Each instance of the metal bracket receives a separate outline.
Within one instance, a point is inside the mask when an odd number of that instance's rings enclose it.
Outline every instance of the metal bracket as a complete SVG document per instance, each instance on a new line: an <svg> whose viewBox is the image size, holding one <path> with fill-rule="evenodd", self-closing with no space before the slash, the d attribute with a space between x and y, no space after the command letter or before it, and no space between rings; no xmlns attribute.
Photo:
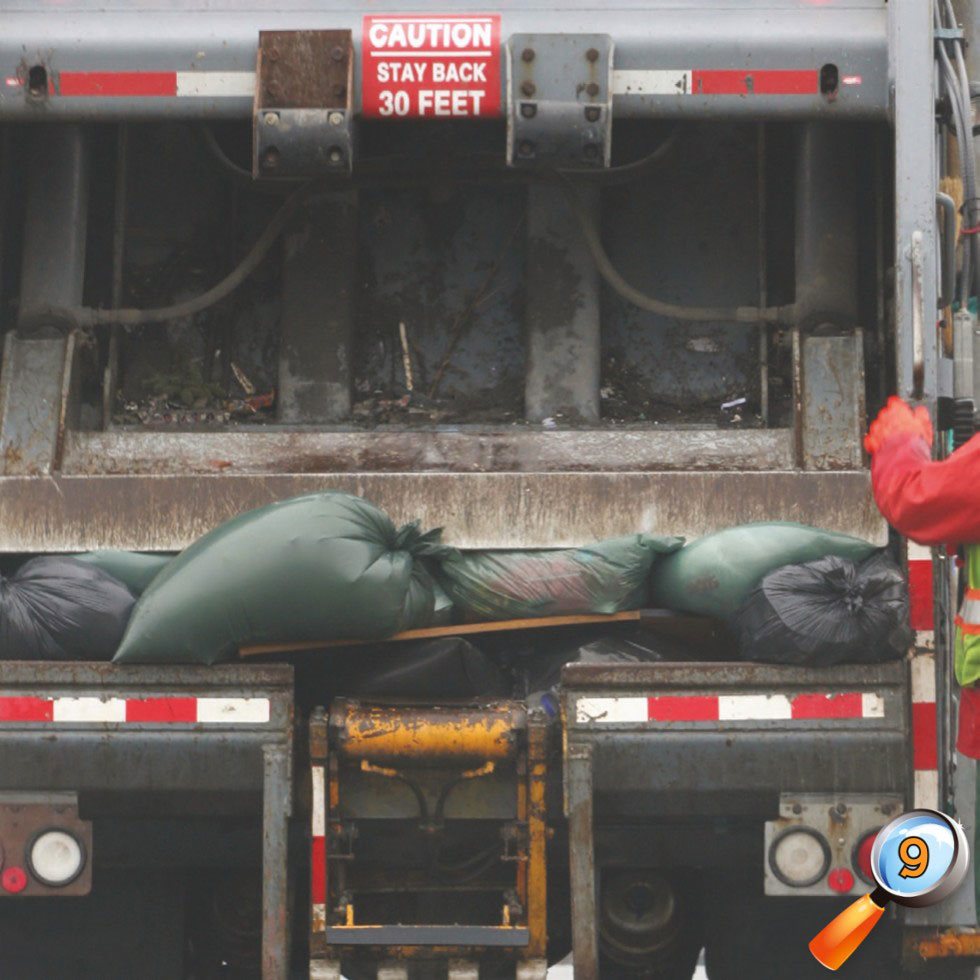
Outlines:
<svg viewBox="0 0 980 980"><path fill-rule="evenodd" d="M352 102L353 80L353 44L351 30L315 30L311 31L261 31L259 37L253 122L253 176L269 178L311 177L327 173L350 173L353 159Z"/></svg>
<svg viewBox="0 0 980 980"><path fill-rule="evenodd" d="M514 34L507 42L507 161L510 166L590 170L609 167L611 159L613 40L608 34Z"/></svg>

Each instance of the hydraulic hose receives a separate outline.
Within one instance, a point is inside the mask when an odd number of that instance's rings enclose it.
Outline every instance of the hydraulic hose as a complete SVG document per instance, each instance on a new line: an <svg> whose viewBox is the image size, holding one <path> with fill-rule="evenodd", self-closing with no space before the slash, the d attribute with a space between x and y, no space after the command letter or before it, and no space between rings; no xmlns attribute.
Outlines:
<svg viewBox="0 0 980 980"><path fill-rule="evenodd" d="M32 324L43 326L55 323L84 328L105 325L136 327L195 315L219 302L241 285L256 270L300 207L317 191L334 185L312 180L299 188L286 199L240 264L212 288L197 296L170 306L147 309L118 308L114 309L41 307L26 311L20 327L29 331ZM627 282L613 265L603 245L599 229L567 175L557 172L549 176L529 178L559 184L577 220L587 246L602 278L618 295L639 308L662 316L689 322L793 323L794 307L694 307L666 302L640 291ZM611 174L612 179L629 179L665 158L676 147L676 136L671 136L652 153L637 161L615 169Z"/></svg>
<svg viewBox="0 0 980 980"><path fill-rule="evenodd" d="M565 177L559 175L559 182L568 203L576 218L585 241L602 278L618 295L639 308L662 316L690 322L724 321L748 323L793 323L794 306L761 308L748 306L727 308L695 307L670 303L651 296L637 289L626 281L614 266L605 250L597 224L583 203L573 184Z"/></svg>

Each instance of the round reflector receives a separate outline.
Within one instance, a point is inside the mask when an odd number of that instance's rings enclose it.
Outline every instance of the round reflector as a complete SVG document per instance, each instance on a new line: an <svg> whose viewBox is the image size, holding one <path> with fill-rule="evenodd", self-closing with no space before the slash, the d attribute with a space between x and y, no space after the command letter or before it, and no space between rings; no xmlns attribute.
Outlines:
<svg viewBox="0 0 980 980"><path fill-rule="evenodd" d="M846 893L853 889L855 882L854 876L851 871L842 867L833 869L829 874L827 880L828 886L833 890L842 893Z"/></svg>
<svg viewBox="0 0 980 980"><path fill-rule="evenodd" d="M0 886L9 893L15 894L23 891L28 882L26 872L20 867L12 866L3 871L2 875L0 875Z"/></svg>
<svg viewBox="0 0 980 980"><path fill-rule="evenodd" d="M863 836L855 847L852 858L852 863L858 874L864 882L872 886L876 884L873 874L871 862L871 854L874 843L880 828L876 828Z"/></svg>
<svg viewBox="0 0 980 980"><path fill-rule="evenodd" d="M784 830L773 839L769 851L769 864L773 873L782 883L792 887L807 887L815 884L823 879L829 868L831 857L829 845L823 836L810 827L794 826Z"/></svg>
<svg viewBox="0 0 980 980"><path fill-rule="evenodd" d="M34 877L44 884L53 887L68 885L80 874L85 862L85 854L81 843L72 834L61 830L49 830L38 835L31 846L29 853L29 866Z"/></svg>

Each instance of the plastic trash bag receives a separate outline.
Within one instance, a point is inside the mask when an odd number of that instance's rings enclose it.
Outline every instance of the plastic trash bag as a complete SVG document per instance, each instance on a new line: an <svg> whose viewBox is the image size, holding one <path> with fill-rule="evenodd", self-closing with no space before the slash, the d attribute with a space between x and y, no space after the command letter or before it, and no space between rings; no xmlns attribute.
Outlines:
<svg viewBox="0 0 980 980"><path fill-rule="evenodd" d="M155 577L173 558L173 554L153 554L110 549L71 555L74 559L94 565L125 584L134 595L139 596L145 591Z"/></svg>
<svg viewBox="0 0 980 980"><path fill-rule="evenodd" d="M439 543L439 529L423 535L415 523L397 529L381 510L361 498L338 492L323 492L285 500L246 513L214 529L173 559L154 579L137 604L115 661L130 663L213 663L234 657L240 645L350 639L381 640L399 631L430 625L434 610L434 588L424 561L452 551Z"/></svg>
<svg viewBox="0 0 980 980"><path fill-rule="evenodd" d="M748 524L726 529L691 542L656 565L651 578L651 604L662 608L724 618L734 614L766 574L785 565L805 563L830 555L862 562L878 549L861 539L795 523L772 522Z"/></svg>
<svg viewBox="0 0 980 980"><path fill-rule="evenodd" d="M842 663L872 663L904 657L913 639L908 623L909 601L906 581L899 566L883 552L860 563L832 556L800 565L790 565L771 572L754 591L734 619L742 660L809 666L826 666Z"/></svg>
<svg viewBox="0 0 980 980"><path fill-rule="evenodd" d="M469 619L501 620L571 614L609 614L646 605L648 572L656 559L681 547L683 538L657 538L643 533L602 541L578 549L479 551L458 553L440 562L436 572L437 578L457 608Z"/></svg>
<svg viewBox="0 0 980 980"><path fill-rule="evenodd" d="M351 679L336 685L345 696L432 700L505 697L511 695L511 685L504 671L489 657L462 637L444 637L425 641L390 644L360 659Z"/></svg>
<svg viewBox="0 0 980 980"><path fill-rule="evenodd" d="M29 560L8 578L0 577L0 660L109 660L118 647L134 604L133 597L124 585L96 567L62 556L45 556Z"/></svg>

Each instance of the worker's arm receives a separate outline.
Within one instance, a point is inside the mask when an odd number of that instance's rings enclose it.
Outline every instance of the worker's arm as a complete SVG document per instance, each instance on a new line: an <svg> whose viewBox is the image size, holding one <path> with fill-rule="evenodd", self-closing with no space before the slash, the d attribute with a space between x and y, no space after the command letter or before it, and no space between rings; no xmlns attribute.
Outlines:
<svg viewBox="0 0 980 980"><path fill-rule="evenodd" d="M921 436L902 433L889 437L874 454L872 462L872 482L875 499L881 512L900 533L924 545L953 544L980 542L980 434L942 461L931 461L929 444Z"/></svg>

